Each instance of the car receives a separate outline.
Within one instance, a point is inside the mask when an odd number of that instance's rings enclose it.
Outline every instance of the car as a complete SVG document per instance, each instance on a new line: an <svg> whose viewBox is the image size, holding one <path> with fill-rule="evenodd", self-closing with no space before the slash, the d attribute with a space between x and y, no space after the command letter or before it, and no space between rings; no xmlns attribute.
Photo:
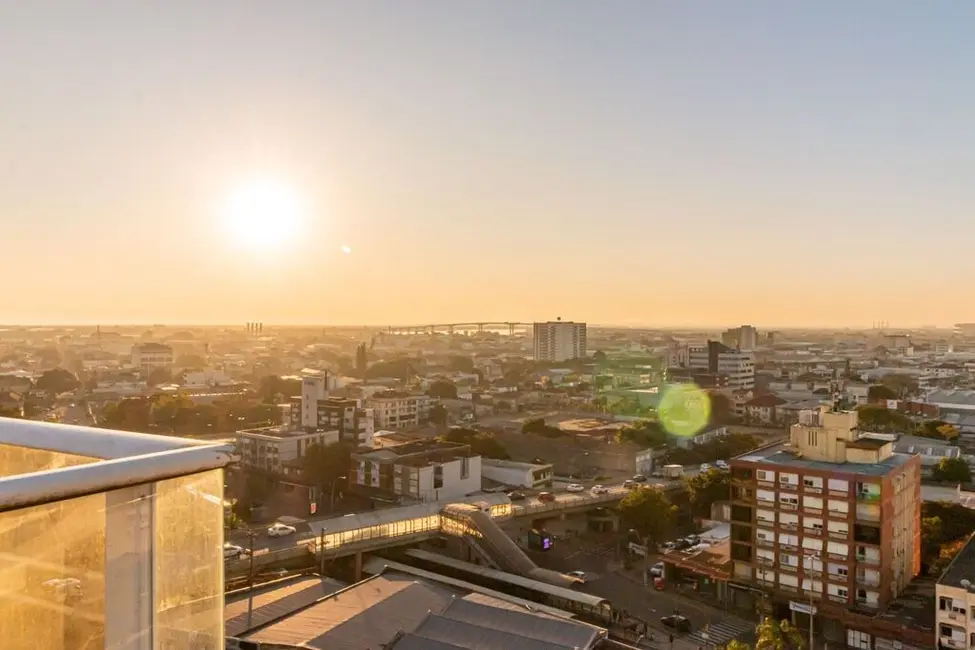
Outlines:
<svg viewBox="0 0 975 650"><path fill-rule="evenodd" d="M728 470L730 466L729 465L726 460L718 460L715 462L715 466L719 469L724 470Z"/></svg>
<svg viewBox="0 0 975 650"><path fill-rule="evenodd" d="M274 524L267 529L267 535L270 537L279 537L286 536L296 533L296 527L278 522Z"/></svg>
<svg viewBox="0 0 975 650"><path fill-rule="evenodd" d="M628 479L623 482L623 487L626 489L634 489L638 487L638 483L631 479Z"/></svg>
<svg viewBox="0 0 975 650"><path fill-rule="evenodd" d="M590 489L590 493L593 495L597 495L608 494L609 490L605 486L597 484Z"/></svg>
<svg viewBox="0 0 975 650"><path fill-rule="evenodd" d="M579 570L575 570L564 573L566 575L579 581L583 583L587 582L587 572Z"/></svg>
<svg viewBox="0 0 975 650"><path fill-rule="evenodd" d="M683 550L688 548L692 546L692 544L688 542L684 539L679 539L675 541L674 540L672 550Z"/></svg>
<svg viewBox="0 0 975 650"><path fill-rule="evenodd" d="M658 549L662 552L666 552L675 549L675 542L666 542L658 546Z"/></svg>
<svg viewBox="0 0 975 650"><path fill-rule="evenodd" d="M566 487L566 491L572 493L577 493L585 491L584 485L578 484L571 484Z"/></svg>
<svg viewBox="0 0 975 650"><path fill-rule="evenodd" d="M83 590L81 581L76 578L55 578L43 582L42 585L46 593L61 602L76 600L83 597Z"/></svg>
<svg viewBox="0 0 975 650"><path fill-rule="evenodd" d="M521 501L527 498L525 494L521 492L517 491L512 491L507 494L509 500L514 501Z"/></svg>
<svg viewBox="0 0 975 650"><path fill-rule="evenodd" d="M538 500L542 502L552 502L556 501L555 495L550 492L540 492L537 496Z"/></svg>
<svg viewBox="0 0 975 650"><path fill-rule="evenodd" d="M707 463L702 463L700 466L699 470L702 474L703 473L710 471L711 467L711 465Z"/></svg>
<svg viewBox="0 0 975 650"><path fill-rule="evenodd" d="M633 481L639 483L643 483L647 481L647 477L645 475L641 474L636 474L630 479Z"/></svg>
<svg viewBox="0 0 975 650"><path fill-rule="evenodd" d="M660 622L665 626L680 632L691 632L691 627L689 619L679 614L672 614L674 615L665 616L660 618Z"/></svg>
<svg viewBox="0 0 975 650"><path fill-rule="evenodd" d="M648 569L648 573L650 577L663 577L664 571L664 565L662 562L658 562Z"/></svg>
<svg viewBox="0 0 975 650"><path fill-rule="evenodd" d="M247 553L243 547L228 542L224 544L223 551L224 559L236 559Z"/></svg>

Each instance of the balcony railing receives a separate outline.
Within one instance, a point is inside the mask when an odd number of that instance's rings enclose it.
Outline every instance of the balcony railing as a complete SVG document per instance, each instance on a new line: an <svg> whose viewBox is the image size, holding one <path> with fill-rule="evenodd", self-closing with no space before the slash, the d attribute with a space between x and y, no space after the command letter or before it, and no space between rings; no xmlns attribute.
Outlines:
<svg viewBox="0 0 975 650"><path fill-rule="evenodd" d="M809 506L805 505L803 507L803 512L809 514L821 514L822 510L822 507Z"/></svg>
<svg viewBox="0 0 975 650"><path fill-rule="evenodd" d="M962 650L964 650L967 646L964 640L957 640L950 638L952 637L941 636L939 640L942 645L946 647L955 648Z"/></svg>
<svg viewBox="0 0 975 650"><path fill-rule="evenodd" d="M833 518L842 519L847 519L850 513L831 509L828 512L828 516Z"/></svg>
<svg viewBox="0 0 975 650"><path fill-rule="evenodd" d="M864 576L857 576L856 582L859 586L872 587L879 587L880 582L878 578L868 578Z"/></svg>
<svg viewBox="0 0 975 650"><path fill-rule="evenodd" d="M856 598L856 604L863 607L867 607L874 608L879 607L879 602L875 601L872 602L864 598Z"/></svg>
<svg viewBox="0 0 975 650"><path fill-rule="evenodd" d="M862 492L856 492L856 499L859 501L876 502L880 500L880 493Z"/></svg>
<svg viewBox="0 0 975 650"><path fill-rule="evenodd" d="M774 566L774 560L769 558L762 557L758 557L756 561L758 565L759 564L765 566Z"/></svg>
<svg viewBox="0 0 975 650"><path fill-rule="evenodd" d="M818 536L816 537L822 536L823 530L820 528L812 528L804 527L804 534L811 536Z"/></svg>
<svg viewBox="0 0 975 650"><path fill-rule="evenodd" d="M766 547L774 547L774 541L765 539L757 538L755 543L759 546Z"/></svg>
<svg viewBox="0 0 975 650"><path fill-rule="evenodd" d="M839 539L844 540L848 539L849 535L849 531L840 531L830 530L828 533L829 537L835 539Z"/></svg>
<svg viewBox="0 0 975 650"><path fill-rule="evenodd" d="M811 577L818 577L822 576L822 570L818 569L804 568L803 571L804 575Z"/></svg>
<svg viewBox="0 0 975 650"><path fill-rule="evenodd" d="M796 545L784 543L780 542L779 546L780 550L789 551L796 551L799 549Z"/></svg>
<svg viewBox="0 0 975 650"><path fill-rule="evenodd" d="M829 598L832 602L843 603L845 604L848 603L848 596L842 596L834 594L829 594Z"/></svg>
<svg viewBox="0 0 975 650"><path fill-rule="evenodd" d="M780 571L785 572L794 573L798 573L798 567L796 566L784 564L780 564L779 567Z"/></svg>
<svg viewBox="0 0 975 650"><path fill-rule="evenodd" d="M762 519L761 518L757 519L758 524L765 525L771 527L775 525L775 521L774 520Z"/></svg>
<svg viewBox="0 0 975 650"><path fill-rule="evenodd" d="M778 587L780 591L791 593L798 593L798 587L796 586L784 584L780 583Z"/></svg>
<svg viewBox="0 0 975 650"><path fill-rule="evenodd" d="M822 593L818 591L811 590L805 589L803 592L805 596L811 599L820 600L822 597Z"/></svg>
<svg viewBox="0 0 975 650"><path fill-rule="evenodd" d="M782 522L779 527L789 530L798 530L798 522Z"/></svg>
<svg viewBox="0 0 975 650"><path fill-rule="evenodd" d="M829 552L827 556L831 559L845 561L849 559L849 554L841 554Z"/></svg>
<svg viewBox="0 0 975 650"><path fill-rule="evenodd" d="M880 521L880 513L862 512L858 510L856 514L856 518L858 521L875 522Z"/></svg>
<svg viewBox="0 0 975 650"><path fill-rule="evenodd" d="M880 557L872 557L858 554L856 557L857 562L862 564L875 565L880 565Z"/></svg>
<svg viewBox="0 0 975 650"><path fill-rule="evenodd" d="M818 486L804 485L803 488L804 492L817 494L822 493L822 487Z"/></svg>
<svg viewBox="0 0 975 650"><path fill-rule="evenodd" d="M766 479L757 478L756 481L759 486L768 487L774 487L775 483L773 481L765 480Z"/></svg>
<svg viewBox="0 0 975 650"><path fill-rule="evenodd" d="M844 490L828 489L828 495L832 496L849 497L849 489Z"/></svg>

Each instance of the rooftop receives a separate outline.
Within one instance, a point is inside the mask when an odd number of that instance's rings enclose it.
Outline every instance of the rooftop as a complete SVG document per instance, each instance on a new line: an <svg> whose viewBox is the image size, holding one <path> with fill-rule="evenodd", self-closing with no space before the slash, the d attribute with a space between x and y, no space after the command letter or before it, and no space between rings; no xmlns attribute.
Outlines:
<svg viewBox="0 0 975 650"><path fill-rule="evenodd" d="M752 451L735 458L732 462L763 463L792 468L875 476L883 476L909 462L913 455L908 454L894 453L882 461L875 463L834 463L811 460L799 457L789 451L785 442L764 448ZM881 442L888 444L885 440Z"/></svg>
<svg viewBox="0 0 975 650"><path fill-rule="evenodd" d="M968 541L955 557L938 580L938 584L961 589L969 589L975 593L975 537L970 537ZM962 581L968 581L969 585L963 585Z"/></svg>

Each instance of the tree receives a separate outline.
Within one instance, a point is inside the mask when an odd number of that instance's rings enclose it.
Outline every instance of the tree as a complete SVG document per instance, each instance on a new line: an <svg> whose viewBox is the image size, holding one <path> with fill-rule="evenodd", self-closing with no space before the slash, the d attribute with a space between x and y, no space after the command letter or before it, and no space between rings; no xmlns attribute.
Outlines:
<svg viewBox="0 0 975 650"><path fill-rule="evenodd" d="M895 392L900 400L912 395L917 394L919 390L918 380L913 376L905 374L892 374L884 377L880 382Z"/></svg>
<svg viewBox="0 0 975 650"><path fill-rule="evenodd" d="M941 420L930 420L924 422L921 427L917 432L919 436L948 441L956 439L959 435L959 430L955 427Z"/></svg>
<svg viewBox="0 0 975 650"><path fill-rule="evenodd" d="M472 453L487 458L506 460L511 459L504 447L492 434L462 427L454 427L443 437L446 441L470 445Z"/></svg>
<svg viewBox="0 0 975 650"><path fill-rule="evenodd" d="M155 386L172 382L172 374L170 369L163 367L152 370L146 380L148 385Z"/></svg>
<svg viewBox="0 0 975 650"><path fill-rule="evenodd" d="M335 486L339 484L341 479L346 476L351 469L351 454L353 450L353 445L349 443L340 441L329 445L313 444L307 448L301 460L302 468L305 478L318 487L321 495L331 492Z"/></svg>
<svg viewBox="0 0 975 650"><path fill-rule="evenodd" d="M964 459L960 458L942 458L934 470L932 476L933 480L957 483L969 483L972 479L972 475L970 467Z"/></svg>
<svg viewBox="0 0 975 650"><path fill-rule="evenodd" d="M706 518L710 516L712 503L726 501L730 498L730 473L717 470L712 468L708 471L685 479L685 486L688 492L695 515Z"/></svg>
<svg viewBox="0 0 975 650"><path fill-rule="evenodd" d="M673 531L677 514L677 508L669 500L661 489L654 487L644 487L627 493L620 502L619 509L621 517L626 525L637 532L641 537L649 542L648 546L654 546L665 539Z"/></svg>
<svg viewBox="0 0 975 650"><path fill-rule="evenodd" d="M909 417L901 413L876 405L864 405L857 408L859 427L870 431L906 433L913 430L913 424Z"/></svg>
<svg viewBox="0 0 975 650"><path fill-rule="evenodd" d="M786 619L778 623L773 619L767 617L759 624L756 636L755 650L802 650L805 646L801 632L790 624Z"/></svg>
<svg viewBox="0 0 975 650"><path fill-rule="evenodd" d="M668 437L666 431L662 428L658 422L644 421L640 421L622 428L617 432L617 440L622 443L625 442L630 442L644 448L654 448L666 445Z"/></svg>
<svg viewBox="0 0 975 650"><path fill-rule="evenodd" d="M600 351L596 351L592 356L593 361L600 363L607 361L607 356L605 352Z"/></svg>
<svg viewBox="0 0 975 650"><path fill-rule="evenodd" d="M80 387L81 383L75 375L66 369L60 368L54 368L43 373L36 383L37 388L48 392L52 394L57 394L70 391Z"/></svg>
<svg viewBox="0 0 975 650"><path fill-rule="evenodd" d="M898 398L898 394L890 387L884 384L876 384L868 387L868 400L872 401L881 400L893 400Z"/></svg>
<svg viewBox="0 0 975 650"><path fill-rule="evenodd" d="M445 427L447 424L448 416L448 412L445 406L439 403L430 406L429 417L430 422L440 427Z"/></svg>
<svg viewBox="0 0 975 650"><path fill-rule="evenodd" d="M469 357L460 355L453 355L449 358L448 367L452 370L457 372L472 373L475 367L473 359Z"/></svg>
<svg viewBox="0 0 975 650"><path fill-rule="evenodd" d="M261 378L257 392L260 398L263 402L271 404L275 403L280 399L286 399L290 397L300 395L301 391L301 379L286 379L276 375L267 375Z"/></svg>
<svg viewBox="0 0 975 650"><path fill-rule="evenodd" d="M735 415L731 401L728 397L722 393L716 392L709 393L710 401L710 421L712 425L723 425L731 423L735 420Z"/></svg>
<svg viewBox="0 0 975 650"><path fill-rule="evenodd" d="M445 380L438 380L431 383L427 391L427 395L434 398L443 399L457 399L457 388L452 382Z"/></svg>
<svg viewBox="0 0 975 650"><path fill-rule="evenodd" d="M368 366L368 357L366 345L365 343L361 343L356 346L355 363L355 368L356 372L359 377L365 377Z"/></svg>

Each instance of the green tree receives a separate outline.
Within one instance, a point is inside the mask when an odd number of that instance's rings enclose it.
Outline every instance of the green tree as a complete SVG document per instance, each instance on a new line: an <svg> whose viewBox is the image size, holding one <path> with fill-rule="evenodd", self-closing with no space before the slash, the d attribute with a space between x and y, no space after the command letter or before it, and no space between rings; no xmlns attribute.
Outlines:
<svg viewBox="0 0 975 650"><path fill-rule="evenodd" d="M354 448L352 444L340 441L329 445L314 444L309 446L301 460L302 470L305 478L319 488L319 493L323 496L331 493L334 487L341 484L341 478L347 476L351 468L351 454Z"/></svg>
<svg viewBox="0 0 975 650"><path fill-rule="evenodd" d="M124 399L116 403L108 404L101 413L101 423L108 428L138 432L151 432L151 416L152 404L148 398L140 397L134 397Z"/></svg>
<svg viewBox="0 0 975 650"><path fill-rule="evenodd" d="M685 486L690 496L691 504L695 515L706 518L710 516L712 503L726 501L730 498L730 474L713 468L708 471L684 479Z"/></svg>
<svg viewBox="0 0 975 650"><path fill-rule="evenodd" d="M955 427L941 420L930 420L923 423L917 433L917 435L930 438L947 441L954 441L959 435L959 430Z"/></svg>
<svg viewBox="0 0 975 650"><path fill-rule="evenodd" d="M474 370L474 361L471 357L459 355L453 355L449 358L448 367L452 370L457 372L472 373Z"/></svg>
<svg viewBox="0 0 975 650"><path fill-rule="evenodd" d="M172 382L173 378L171 370L163 367L152 370L146 380L149 386L155 386Z"/></svg>
<svg viewBox="0 0 975 650"><path fill-rule="evenodd" d="M607 356L605 352L599 351L595 351L592 356L593 361L598 363L602 363L607 360Z"/></svg>
<svg viewBox="0 0 975 650"><path fill-rule="evenodd" d="M677 507L672 504L661 489L654 487L645 487L628 492L620 502L619 509L620 515L625 525L634 530L644 539L649 541L649 546L654 547L672 533L675 525L677 514Z"/></svg>
<svg viewBox="0 0 975 650"><path fill-rule="evenodd" d="M778 623L773 619L767 617L758 625L756 637L755 650L801 650L806 647L801 632L790 624L786 619Z"/></svg>
<svg viewBox="0 0 975 650"><path fill-rule="evenodd" d="M427 391L427 395L434 398L443 399L457 399L457 388L452 382L445 380L438 380L431 383Z"/></svg>
<svg viewBox="0 0 975 650"><path fill-rule="evenodd" d="M429 413L429 421L439 427L445 427L447 424L448 412L445 406L439 403L431 406Z"/></svg>
<svg viewBox="0 0 975 650"><path fill-rule="evenodd" d="M867 431L907 433L913 431L913 424L910 418L901 413L876 405L864 405L857 408L859 426Z"/></svg>
<svg viewBox="0 0 975 650"><path fill-rule="evenodd" d="M957 483L967 483L971 482L972 478L971 468L965 460L961 458L942 458L934 470L932 476L933 480Z"/></svg>
<svg viewBox="0 0 975 650"><path fill-rule="evenodd" d="M710 404L710 423L713 425L725 425L734 422L736 419L733 407L730 399L722 393L716 392L709 392Z"/></svg>
<svg viewBox="0 0 975 650"><path fill-rule="evenodd" d="M917 378L913 376L905 374L893 374L885 376L881 381L882 384L888 387L896 393L899 399L904 399L919 392L919 386Z"/></svg>
<svg viewBox="0 0 975 650"><path fill-rule="evenodd" d="M881 400L893 400L898 398L898 393L888 386L884 384L876 384L868 387L868 398L870 401Z"/></svg>
<svg viewBox="0 0 975 650"><path fill-rule="evenodd" d="M47 391L52 394L57 394L70 391L80 387L81 383L75 375L68 370L61 368L54 368L43 373L36 383L38 389Z"/></svg>
<svg viewBox="0 0 975 650"><path fill-rule="evenodd" d="M667 444L668 437L666 432L657 421L641 421L621 428L617 433L617 440L622 443L629 442L644 448L654 448L664 446Z"/></svg>

